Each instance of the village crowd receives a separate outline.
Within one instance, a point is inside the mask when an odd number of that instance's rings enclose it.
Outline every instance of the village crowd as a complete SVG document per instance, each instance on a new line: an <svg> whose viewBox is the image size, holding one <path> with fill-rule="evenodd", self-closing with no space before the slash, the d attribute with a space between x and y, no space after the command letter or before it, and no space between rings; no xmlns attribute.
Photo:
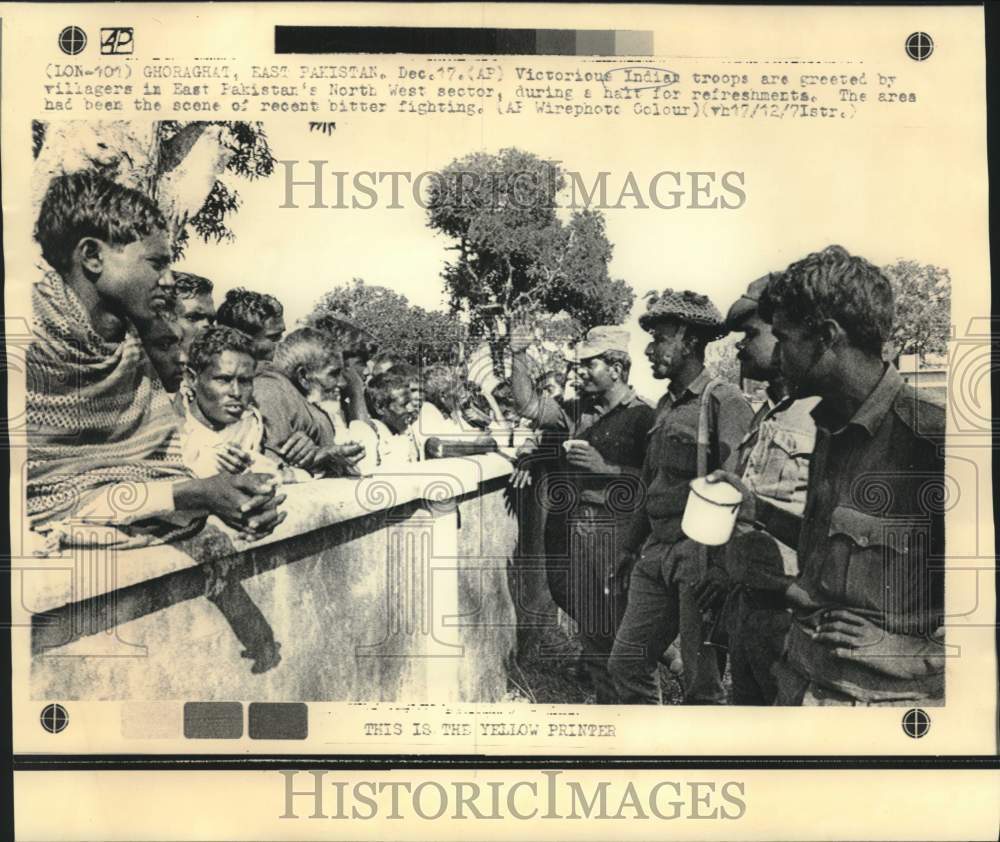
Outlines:
<svg viewBox="0 0 1000 842"><path fill-rule="evenodd" d="M33 285L34 337L28 352L28 518L52 550L75 540L82 522L88 540L129 547L183 539L199 532L213 515L244 541L266 537L285 517L283 486L316 478L360 476L430 458L500 451L514 462L510 485L541 503L545 572L552 599L578 626L582 652L572 674L603 704L658 704L662 663L679 676L686 704L879 705L942 704L944 693L942 505L944 410L906 383L882 352L894 320L893 290L879 268L832 245L752 282L724 316L704 293L668 289L650 298L638 324L651 336L645 358L666 390L654 406L629 386L628 330L617 326L593 327L560 365L538 366L529 331L512 331L510 374L505 383L458 363L412 366L343 319L287 331L282 303L271 294L238 288L218 302L210 279L172 270L168 227L154 201L88 170L53 178L41 205L34 235L51 270ZM742 500L733 536L719 547L696 543L680 528L694 479L735 487ZM704 363L707 344L736 332L742 378L764 384L766 398L755 408L736 384L711 376Z"/></svg>

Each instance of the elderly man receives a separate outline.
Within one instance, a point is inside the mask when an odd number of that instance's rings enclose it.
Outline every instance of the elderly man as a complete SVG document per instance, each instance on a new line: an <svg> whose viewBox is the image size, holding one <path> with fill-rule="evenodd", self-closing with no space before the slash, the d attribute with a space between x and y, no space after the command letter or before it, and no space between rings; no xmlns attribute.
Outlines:
<svg viewBox="0 0 1000 842"><path fill-rule="evenodd" d="M669 290L650 299L639 325L653 336L646 352L656 378L669 380L668 390L657 406L656 422L649 439L642 472L646 499L624 544L623 568L632 567L627 610L617 634L609 665L623 702L657 704L662 699L657 668L660 656L679 632L684 669L684 687L686 703L724 703L725 695L715 651L705 645L703 609L721 601L726 591L722 560L683 536L680 526L691 480L719 467L735 467L739 445L748 431L753 412L737 385L712 378L704 364L706 344L722 336L722 316L706 295Z"/></svg>
<svg viewBox="0 0 1000 842"><path fill-rule="evenodd" d="M798 549L799 576L785 581L785 596L794 613L782 660L777 666L778 705L940 705L944 694L943 612L944 608L944 410L904 382L896 369L881 356L895 316L891 283L876 266L836 245L798 261L771 279L760 300L760 315L773 326L780 369L793 397L818 396L821 400L812 413L817 429L803 519L760 499L733 474L718 474L745 492L740 515Z"/></svg>
<svg viewBox="0 0 1000 842"><path fill-rule="evenodd" d="M339 346L329 335L312 328L301 328L289 334L277 345L271 362L258 363L253 390L256 403L263 417L265 432L264 446L292 466L306 469L315 476L340 476L355 472L353 466L363 455L365 449L353 443L337 444L332 420L318 405L347 385L342 373L343 362Z"/></svg>
<svg viewBox="0 0 1000 842"><path fill-rule="evenodd" d="M628 332L623 327L593 327L576 349L581 396L563 404L550 395L536 390L525 352L531 337L514 334L511 339L513 396L516 412L532 421L539 431L559 434L564 442L561 473L549 478L549 508L546 523L546 573L553 599L578 625L583 650L581 660L591 679L598 703L611 704L619 701L607 670L607 661L625 605L625 593L611 586L613 570L636 502L642 497L638 481L648 431L653 423L653 408L627 384L631 363L628 351ZM560 505L555 498L569 493L569 505Z"/></svg>
<svg viewBox="0 0 1000 842"><path fill-rule="evenodd" d="M728 331L744 334L737 346L741 377L766 383L766 400L754 417L749 432L740 446L737 470L746 485L773 504L801 516L804 508L810 458L815 440L815 426L810 413L818 401L815 397L795 401L790 395L774 354L777 343L769 324L762 319L757 306L771 275L756 279L728 311L725 326ZM772 705L778 691L772 669L780 658L791 619L782 595L784 577L797 575L796 552L760 530L737 534L727 549L727 570L733 585L726 606L733 702L738 705Z"/></svg>
<svg viewBox="0 0 1000 842"><path fill-rule="evenodd" d="M391 369L371 377L366 389L370 420L351 422L351 432L364 446L366 456L358 464L363 473L371 473L377 468L392 470L420 460L422 455L412 430L418 410L414 394L412 376L408 371Z"/></svg>

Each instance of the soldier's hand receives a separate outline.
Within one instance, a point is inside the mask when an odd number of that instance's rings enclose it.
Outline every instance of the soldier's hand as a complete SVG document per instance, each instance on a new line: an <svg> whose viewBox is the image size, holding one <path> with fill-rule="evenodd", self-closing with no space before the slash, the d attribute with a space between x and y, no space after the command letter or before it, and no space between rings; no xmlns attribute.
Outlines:
<svg viewBox="0 0 1000 842"><path fill-rule="evenodd" d="M719 469L714 471L706 476L706 481L710 483L726 482L739 490L743 498L738 517L739 521L752 523L757 520L756 501L756 496L746 485L739 476L731 472Z"/></svg>
<svg viewBox="0 0 1000 842"><path fill-rule="evenodd" d="M615 473L612 468L592 445L576 440L567 451L566 458L570 465L594 473Z"/></svg>
<svg viewBox="0 0 1000 842"><path fill-rule="evenodd" d="M521 324L513 324L508 339L509 346L512 353L519 353L525 351L533 342L535 338L533 330L528 326Z"/></svg>
<svg viewBox="0 0 1000 842"><path fill-rule="evenodd" d="M885 635L883 630L867 619L846 609L833 609L823 613L813 637L815 641L831 648L834 656L848 658L852 657L852 650L877 645Z"/></svg>
<svg viewBox="0 0 1000 842"><path fill-rule="evenodd" d="M694 595L698 608L702 611L720 606L724 600L729 590L730 584L724 571L716 567L710 567L704 578L695 589Z"/></svg>
<svg viewBox="0 0 1000 842"><path fill-rule="evenodd" d="M793 582L785 589L785 598L787 602L791 607L807 611L811 611L821 607L804 588L797 582Z"/></svg>

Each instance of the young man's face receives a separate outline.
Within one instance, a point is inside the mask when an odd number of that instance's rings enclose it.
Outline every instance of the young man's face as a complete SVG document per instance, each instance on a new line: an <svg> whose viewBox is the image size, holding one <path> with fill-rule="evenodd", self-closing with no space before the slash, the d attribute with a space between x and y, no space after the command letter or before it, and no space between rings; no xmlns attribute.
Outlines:
<svg viewBox="0 0 1000 842"><path fill-rule="evenodd" d="M684 348L685 326L678 322L672 321L666 321L655 324L650 331L652 338L646 349L645 353L651 365L653 377L657 379L673 379L676 375L684 361L685 357Z"/></svg>
<svg viewBox="0 0 1000 842"><path fill-rule="evenodd" d="M740 328L744 335L736 346L738 359L741 364L741 377L761 381L771 381L779 375L774 353L777 342L774 336L770 325L762 320L758 314L754 313L742 323Z"/></svg>
<svg viewBox="0 0 1000 842"><path fill-rule="evenodd" d="M337 357L315 371L301 374L300 380L308 400L313 403L328 400L339 400L342 391L347 384L343 374L343 366L341 358Z"/></svg>
<svg viewBox="0 0 1000 842"><path fill-rule="evenodd" d="M259 361L268 361L273 358L275 347L284 335L285 325L282 316L275 316L266 320L257 334L253 337L253 351L255 359Z"/></svg>
<svg viewBox="0 0 1000 842"><path fill-rule="evenodd" d="M416 419L416 407L410 387L406 386L393 389L390 394L390 399L382 411L381 420L395 433L403 433Z"/></svg>
<svg viewBox="0 0 1000 842"><path fill-rule="evenodd" d="M170 393L176 392L180 387L188 360L187 349L188 343L184 342L186 332L178 322L171 322L164 319L155 319L150 323L147 333L142 338L143 345L165 390Z"/></svg>
<svg viewBox="0 0 1000 842"><path fill-rule="evenodd" d="M594 395L605 394L620 378L615 377L616 371L611 367L600 357L594 357L581 361L577 367L577 373L581 391Z"/></svg>
<svg viewBox="0 0 1000 842"><path fill-rule="evenodd" d="M215 308L210 294L202 294L184 298L178 298L177 305L178 317L188 325L191 335L195 337L208 327L212 326L215 321Z"/></svg>
<svg viewBox="0 0 1000 842"><path fill-rule="evenodd" d="M101 297L109 302L112 308L138 322L150 321L157 311L174 308L173 290L174 282L170 271L171 255L166 232L161 230L152 233L144 238L122 246L115 246L102 242L100 270L95 286Z"/></svg>
<svg viewBox="0 0 1000 842"><path fill-rule="evenodd" d="M790 319L785 311L779 308L773 313L771 327L776 343L774 350L774 362L787 383L790 395L797 398L806 397L819 394L819 372L816 364L823 353L816 332L800 322Z"/></svg>
<svg viewBox="0 0 1000 842"><path fill-rule="evenodd" d="M228 426L239 420L252 399L255 362L251 356L236 351L226 350L216 356L204 370L197 374L192 385L198 407L207 420L218 427Z"/></svg>

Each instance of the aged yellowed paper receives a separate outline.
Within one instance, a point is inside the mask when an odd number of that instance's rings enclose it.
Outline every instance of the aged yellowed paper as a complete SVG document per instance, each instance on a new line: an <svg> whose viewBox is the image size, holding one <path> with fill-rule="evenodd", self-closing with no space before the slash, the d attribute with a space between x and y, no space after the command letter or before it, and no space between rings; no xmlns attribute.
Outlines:
<svg viewBox="0 0 1000 842"><path fill-rule="evenodd" d="M296 762L227 770L20 770L16 778L18 838L273 838L489 835L493 817L509 836L816 838L976 838L998 820L993 772L562 768L567 758L856 757L995 756L997 711L984 25L982 8L227 3L223 4L0 4L5 323L11 480L10 556L14 753L26 758L143 755L289 756ZM533 768L349 770L308 760L412 756L534 759ZM686 512L691 479L720 470L735 501L703 499L703 532Z"/></svg>

